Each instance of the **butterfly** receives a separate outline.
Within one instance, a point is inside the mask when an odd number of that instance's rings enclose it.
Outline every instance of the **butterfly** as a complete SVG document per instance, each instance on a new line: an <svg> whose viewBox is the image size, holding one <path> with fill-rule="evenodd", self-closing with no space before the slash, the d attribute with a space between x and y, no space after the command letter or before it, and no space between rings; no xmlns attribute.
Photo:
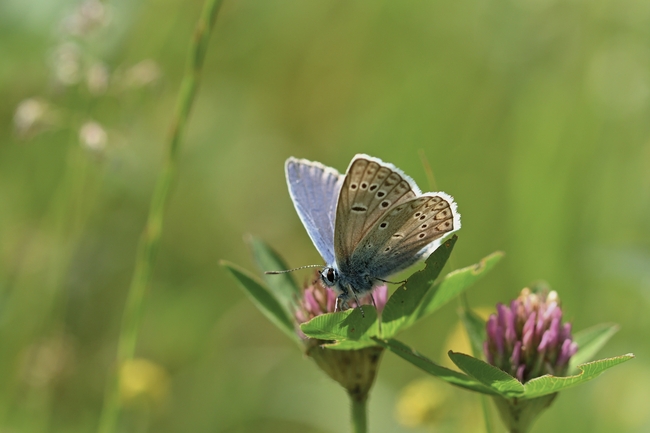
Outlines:
<svg viewBox="0 0 650 433"><path fill-rule="evenodd" d="M326 263L320 274L321 283L337 292L337 307L348 308L348 301L353 298L357 300L391 275L404 270L430 254L439 246L445 236L460 228L460 215L452 197L442 192L422 193L413 180L394 165L364 154L356 154L350 163L345 175L320 163L291 157L284 163L289 193L299 217L316 248Z"/></svg>

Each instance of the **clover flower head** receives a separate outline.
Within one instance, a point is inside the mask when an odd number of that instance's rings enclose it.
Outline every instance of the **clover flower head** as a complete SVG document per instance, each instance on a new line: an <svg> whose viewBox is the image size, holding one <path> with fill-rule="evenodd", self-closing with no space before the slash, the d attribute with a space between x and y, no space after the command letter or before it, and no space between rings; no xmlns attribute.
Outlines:
<svg viewBox="0 0 650 433"><path fill-rule="evenodd" d="M319 280L320 276L316 273L313 282L304 289L302 298L298 300L298 305L295 311L295 317L297 325L306 322L319 315L335 312L337 296L333 290L322 285ZM388 298L388 292L386 284L375 288L372 293L369 293L359 298L360 305L373 305L373 299L379 313L383 310ZM358 306L355 300L350 300L348 304L350 308L354 308Z"/></svg>
<svg viewBox="0 0 650 433"><path fill-rule="evenodd" d="M526 287L518 297L508 305L498 304L496 314L491 315L486 323L487 339L484 344L484 353L489 363L505 371L524 383L533 378L546 374L561 376L566 373L570 358L576 353L578 346L572 339L570 322L562 323L562 311L557 293L553 291L543 290L535 294Z"/></svg>

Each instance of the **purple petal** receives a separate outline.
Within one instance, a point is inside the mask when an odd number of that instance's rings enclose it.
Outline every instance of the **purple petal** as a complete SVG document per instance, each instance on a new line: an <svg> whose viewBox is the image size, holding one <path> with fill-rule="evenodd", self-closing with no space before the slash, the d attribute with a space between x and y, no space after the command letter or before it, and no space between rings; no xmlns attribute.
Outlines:
<svg viewBox="0 0 650 433"><path fill-rule="evenodd" d="M488 319L486 324L486 328L487 336L488 340L494 342L496 341L497 319L495 315L491 314Z"/></svg>
<svg viewBox="0 0 650 433"><path fill-rule="evenodd" d="M512 348L517 338L515 325L516 319L515 313L517 308L517 304L514 300L511 304L511 308L507 309L507 313L504 318L505 330L505 339L508 343L508 347Z"/></svg>
<svg viewBox="0 0 650 433"><path fill-rule="evenodd" d="M538 346L537 349L538 352L545 352L550 344L552 337L550 330L547 330L543 333L541 341Z"/></svg>
<svg viewBox="0 0 650 433"><path fill-rule="evenodd" d="M334 291L328 288L326 289L327 297L327 302L326 306L327 310L326 312L334 312L335 310L337 297Z"/></svg>
<svg viewBox="0 0 650 433"><path fill-rule="evenodd" d="M516 377L519 381L523 383L524 381L524 373L526 365L524 363L517 368L516 375Z"/></svg>
<svg viewBox="0 0 650 433"><path fill-rule="evenodd" d="M576 353L578 348L577 343L571 341L571 340L567 339L562 343L562 347L559 355L557 361L557 365L561 367L568 363L569 359Z"/></svg>
<svg viewBox="0 0 650 433"><path fill-rule="evenodd" d="M489 345L488 341L485 341L483 344L483 348L484 354L486 358L488 363L493 365L494 363L494 358L492 353L489 349Z"/></svg>
<svg viewBox="0 0 650 433"><path fill-rule="evenodd" d="M321 314L321 310L320 305L314 296L314 290L307 289L304 294L305 304L305 309L309 312L317 315Z"/></svg>
<svg viewBox="0 0 650 433"><path fill-rule="evenodd" d="M299 324L302 323L306 322L308 320L306 315L303 309L302 308L298 308L296 311L295 316L296 320Z"/></svg>
<svg viewBox="0 0 650 433"><path fill-rule="evenodd" d="M510 361L511 361L511 365L515 368L519 365L521 357L521 351L522 343L521 341L517 341L514 346L512 354Z"/></svg>
<svg viewBox="0 0 650 433"><path fill-rule="evenodd" d="M497 306L497 315L499 322L500 326L505 326L506 319L508 316L510 312L509 308L502 304L503 303L498 303Z"/></svg>
<svg viewBox="0 0 650 433"><path fill-rule="evenodd" d="M523 327L522 334L522 339L523 345L525 350L528 351L532 348L534 333L536 318L536 312L532 312L530 316L527 319Z"/></svg>
<svg viewBox="0 0 650 433"><path fill-rule="evenodd" d="M495 334L496 337L494 341L495 341L497 352L498 358L501 359L504 353L504 333L503 329L501 325L497 324Z"/></svg>
<svg viewBox="0 0 650 433"><path fill-rule="evenodd" d="M558 341L560 326L560 318L554 317L556 318L553 318L551 323L547 332L549 333L549 341L548 343L550 347L553 347L558 345Z"/></svg>
<svg viewBox="0 0 650 433"><path fill-rule="evenodd" d="M559 336L559 341L563 341L567 339L571 339L571 332L572 326L570 322L566 322L568 323L564 323L560 331Z"/></svg>
<svg viewBox="0 0 650 433"><path fill-rule="evenodd" d="M386 304L388 296L388 290L387 285L383 285L376 288L374 292L374 297L377 309L381 313Z"/></svg>

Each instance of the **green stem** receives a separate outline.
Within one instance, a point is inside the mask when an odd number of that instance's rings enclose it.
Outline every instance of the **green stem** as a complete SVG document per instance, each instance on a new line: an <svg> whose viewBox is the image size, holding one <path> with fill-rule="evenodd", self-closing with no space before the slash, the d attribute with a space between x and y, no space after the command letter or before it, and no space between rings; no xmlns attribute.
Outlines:
<svg viewBox="0 0 650 433"><path fill-rule="evenodd" d="M150 206L148 218L139 242L136 255L135 268L123 314L122 323L118 344L115 370L108 381L98 433L110 433L114 431L120 411L119 374L121 366L133 359L143 310L145 294L150 283L160 241L163 224L164 212L171 190L177 176L179 147L196 93L210 35L215 23L222 0L206 0L192 39L186 68L171 125L170 136L166 157L162 171L159 175Z"/></svg>
<svg viewBox="0 0 650 433"><path fill-rule="evenodd" d="M352 432L355 433L367 433L367 396L360 399L356 398L352 395L350 395L351 404L352 404L351 410Z"/></svg>
<svg viewBox="0 0 650 433"><path fill-rule="evenodd" d="M481 394L480 398L486 433L492 433L492 419L487 397ZM471 310L467 293L463 292L458 299L461 311L462 311L462 317L466 318L470 314ZM482 353L477 345L477 342L473 340L467 323L465 323L467 333L472 351L473 356L480 359L482 358Z"/></svg>
<svg viewBox="0 0 650 433"><path fill-rule="evenodd" d="M486 433L492 433L492 423L491 419L489 406L487 398L485 395L480 395L480 399L481 403L483 416L485 425L485 429Z"/></svg>

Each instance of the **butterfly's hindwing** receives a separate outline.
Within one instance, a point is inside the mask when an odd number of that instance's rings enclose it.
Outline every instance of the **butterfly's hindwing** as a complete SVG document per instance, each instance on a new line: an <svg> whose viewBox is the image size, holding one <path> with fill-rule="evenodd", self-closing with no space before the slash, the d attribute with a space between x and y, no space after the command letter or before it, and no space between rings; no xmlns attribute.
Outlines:
<svg viewBox="0 0 650 433"><path fill-rule="evenodd" d="M376 278L384 278L396 272L403 270L415 263L426 253L433 251L438 245L443 236L458 228L460 221L452 199L439 193L428 193L392 207L371 229L361 241L358 247L354 252L351 259L353 263L364 262L369 274Z"/></svg>
<svg viewBox="0 0 650 433"><path fill-rule="evenodd" d="M351 163L344 180L339 196L336 214L335 241L335 255L340 266L347 257L349 259L361 240L390 207L408 200L416 196L419 191L411 179L404 175L397 169L391 165L386 164L365 155L357 155Z"/></svg>

